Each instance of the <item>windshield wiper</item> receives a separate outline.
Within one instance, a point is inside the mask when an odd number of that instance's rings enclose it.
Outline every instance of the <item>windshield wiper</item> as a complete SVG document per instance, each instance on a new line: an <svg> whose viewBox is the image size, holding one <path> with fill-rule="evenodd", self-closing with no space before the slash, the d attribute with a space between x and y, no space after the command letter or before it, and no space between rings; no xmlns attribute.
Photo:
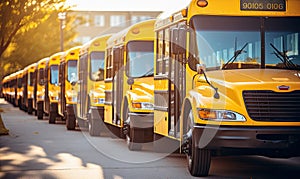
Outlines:
<svg viewBox="0 0 300 179"><path fill-rule="evenodd" d="M154 67L152 68L143 75L140 77L143 77L152 76L154 73Z"/></svg>
<svg viewBox="0 0 300 179"><path fill-rule="evenodd" d="M278 59L280 59L286 68L291 69L295 69L299 70L295 64L290 61L288 56L287 55L287 51L285 50L282 52L277 49L271 42L270 45L275 51L274 52L274 53Z"/></svg>
<svg viewBox="0 0 300 179"><path fill-rule="evenodd" d="M222 68L222 70L226 68L229 63L231 64L236 60L238 56L244 52L247 52L245 51L244 50L248 44L248 42L246 43L245 44L240 50L235 50L234 55L234 56L230 58Z"/></svg>

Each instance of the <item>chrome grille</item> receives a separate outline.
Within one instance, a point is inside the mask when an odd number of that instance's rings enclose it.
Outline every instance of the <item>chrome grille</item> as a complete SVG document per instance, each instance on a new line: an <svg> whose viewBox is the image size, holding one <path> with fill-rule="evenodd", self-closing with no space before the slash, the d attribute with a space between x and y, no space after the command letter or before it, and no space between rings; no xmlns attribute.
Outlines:
<svg viewBox="0 0 300 179"><path fill-rule="evenodd" d="M252 91L243 91L243 96L245 104L248 114L253 120L258 121L283 122L300 122L300 91L288 92L279 92L259 90L254 90Z"/></svg>

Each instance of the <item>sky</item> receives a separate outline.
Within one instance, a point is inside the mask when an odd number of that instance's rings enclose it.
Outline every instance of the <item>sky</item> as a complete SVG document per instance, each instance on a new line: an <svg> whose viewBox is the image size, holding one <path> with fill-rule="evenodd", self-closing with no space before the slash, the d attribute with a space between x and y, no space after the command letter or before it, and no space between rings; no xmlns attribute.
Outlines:
<svg viewBox="0 0 300 179"><path fill-rule="evenodd" d="M186 4L186 1L190 1L188 0L66 0L68 6L69 5L75 5L75 7L71 9L75 10L92 11L166 11L172 9L176 9L177 4Z"/></svg>

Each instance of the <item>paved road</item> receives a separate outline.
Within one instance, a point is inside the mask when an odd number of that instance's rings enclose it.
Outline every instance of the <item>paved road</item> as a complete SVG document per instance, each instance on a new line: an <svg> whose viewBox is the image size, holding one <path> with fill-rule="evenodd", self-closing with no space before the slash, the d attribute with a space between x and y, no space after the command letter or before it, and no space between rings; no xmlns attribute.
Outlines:
<svg viewBox="0 0 300 179"><path fill-rule="evenodd" d="M106 136L102 137L90 137L87 131L82 130L72 131L67 131L63 123L54 124L50 125L46 120L38 121L35 116L28 115L0 99L0 106L5 112L1 114L6 127L10 130L10 134L5 136L0 136L0 178L62 178L83 179L81 178L96 179L100 178L111 179L118 179L127 178L132 179L149 178L168 178L173 179L192 178L187 170L185 157L178 154L168 155L160 154L151 152L151 146L146 146L143 151L134 152L128 150L125 141ZM210 174L207 178L299 178L300 174L300 158L282 159L273 159L257 156L238 156L234 157L213 157Z"/></svg>

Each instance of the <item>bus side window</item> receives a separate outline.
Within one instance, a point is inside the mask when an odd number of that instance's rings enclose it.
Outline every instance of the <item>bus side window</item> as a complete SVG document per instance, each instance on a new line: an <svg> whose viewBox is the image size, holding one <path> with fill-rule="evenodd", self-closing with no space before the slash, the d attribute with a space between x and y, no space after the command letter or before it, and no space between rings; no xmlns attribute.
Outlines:
<svg viewBox="0 0 300 179"><path fill-rule="evenodd" d="M181 54L185 53L186 49L186 32L185 28L181 27L179 28L175 28L171 29L171 53L176 54Z"/></svg>

